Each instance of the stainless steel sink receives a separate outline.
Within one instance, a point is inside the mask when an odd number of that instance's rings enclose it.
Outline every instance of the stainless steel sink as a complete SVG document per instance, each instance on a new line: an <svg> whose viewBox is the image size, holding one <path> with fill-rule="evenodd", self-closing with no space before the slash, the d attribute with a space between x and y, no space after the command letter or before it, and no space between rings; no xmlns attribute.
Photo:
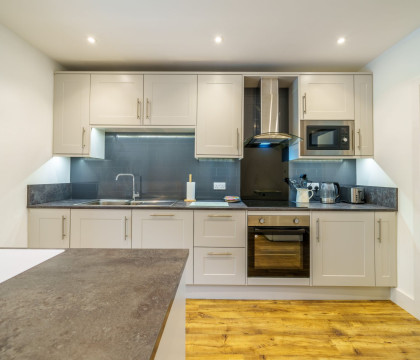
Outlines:
<svg viewBox="0 0 420 360"><path fill-rule="evenodd" d="M134 200L114 199L97 199L99 200L94 200L80 203L75 205L100 206L126 206L130 205L139 206L163 206L168 207L173 205L177 200L138 200L132 201Z"/></svg>
<svg viewBox="0 0 420 360"><path fill-rule="evenodd" d="M137 200L135 201L131 201L131 205L142 206L171 206L177 201L175 200Z"/></svg>
<svg viewBox="0 0 420 360"><path fill-rule="evenodd" d="M126 205L130 205L131 201L130 200L118 199L98 199L100 200L96 200L85 202L76 205L97 205L108 206L112 205L117 206Z"/></svg>

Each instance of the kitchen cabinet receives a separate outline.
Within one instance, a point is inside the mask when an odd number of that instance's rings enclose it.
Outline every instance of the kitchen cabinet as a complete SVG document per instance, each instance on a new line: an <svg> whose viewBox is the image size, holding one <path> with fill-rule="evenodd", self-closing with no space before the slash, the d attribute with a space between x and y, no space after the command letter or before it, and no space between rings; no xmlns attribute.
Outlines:
<svg viewBox="0 0 420 360"><path fill-rule="evenodd" d="M388 286L393 287L397 286L397 246L396 223L396 213L392 212L375 212L375 262L376 286Z"/></svg>
<svg viewBox="0 0 420 360"><path fill-rule="evenodd" d="M233 285L245 285L246 277L246 250L245 252L247 230L246 225L246 211L210 211L198 210L194 212L194 284Z"/></svg>
<svg viewBox="0 0 420 360"><path fill-rule="evenodd" d="M89 109L90 87L90 74L56 74L54 80L53 143L53 154L63 156L82 156L100 158L104 158L104 132L97 129L91 129L89 126Z"/></svg>
<svg viewBox="0 0 420 360"><path fill-rule="evenodd" d="M141 114L142 110L143 88L143 75L127 74L91 74L91 81L90 118L90 124L93 126L119 125L120 126L138 126L142 124Z"/></svg>
<svg viewBox="0 0 420 360"><path fill-rule="evenodd" d="M197 75L166 75L160 74L158 75L144 75L144 116L143 125L164 126L191 126L195 127L196 123L197 99Z"/></svg>
<svg viewBox="0 0 420 360"><path fill-rule="evenodd" d="M313 269L313 286L320 286L331 285L334 286L375 286L375 257L374 234L374 213L370 212L312 212L312 219L311 234Z"/></svg>
<svg viewBox="0 0 420 360"><path fill-rule="evenodd" d="M198 75L198 95L197 118L196 135L195 154L196 158L241 158L243 151L242 139L243 123L242 111L243 103L243 79L241 75L237 75L220 74L218 75Z"/></svg>
<svg viewBox="0 0 420 360"><path fill-rule="evenodd" d="M301 119L306 120L354 120L354 98L353 75L300 75L300 82L301 106Z"/></svg>
<svg viewBox="0 0 420 360"><path fill-rule="evenodd" d="M193 284L193 211L187 210L132 210L132 248L139 248L180 249L178 248L189 249L190 252L185 271L186 281L187 284Z"/></svg>
<svg viewBox="0 0 420 360"><path fill-rule="evenodd" d="M131 210L89 209L76 209L71 211L71 235L70 248L131 248Z"/></svg>
<svg viewBox="0 0 420 360"><path fill-rule="evenodd" d="M29 209L28 214L28 246L31 248L69 248L70 234L70 209Z"/></svg>
<svg viewBox="0 0 420 360"><path fill-rule="evenodd" d="M354 75L355 97L355 156L373 156L374 149L373 144L373 92L372 75L366 75Z"/></svg>
<svg viewBox="0 0 420 360"><path fill-rule="evenodd" d="M246 258L245 248L220 248L194 247L194 284L198 284L203 285L207 284L212 285L245 285L246 275L245 257Z"/></svg>
<svg viewBox="0 0 420 360"><path fill-rule="evenodd" d="M246 215L245 211L233 211L229 210L217 211L198 210L194 212L194 246L215 247L245 247L246 241Z"/></svg>

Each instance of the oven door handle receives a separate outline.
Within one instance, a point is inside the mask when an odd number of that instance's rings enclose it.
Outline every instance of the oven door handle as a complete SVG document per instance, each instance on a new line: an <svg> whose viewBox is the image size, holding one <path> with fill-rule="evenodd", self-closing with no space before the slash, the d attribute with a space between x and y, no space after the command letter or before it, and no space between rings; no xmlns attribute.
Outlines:
<svg viewBox="0 0 420 360"><path fill-rule="evenodd" d="M300 235L305 234L307 230L302 228L294 229L283 230L279 229L268 229L258 228L254 228L254 232L257 232L263 234L282 235Z"/></svg>

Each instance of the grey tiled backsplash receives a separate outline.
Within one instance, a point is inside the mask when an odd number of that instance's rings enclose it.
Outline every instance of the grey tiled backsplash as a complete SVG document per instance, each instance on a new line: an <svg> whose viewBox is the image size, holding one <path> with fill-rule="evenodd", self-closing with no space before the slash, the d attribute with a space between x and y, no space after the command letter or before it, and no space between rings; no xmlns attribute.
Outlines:
<svg viewBox="0 0 420 360"><path fill-rule="evenodd" d="M136 192L140 192L140 183L142 197L161 197L181 199L185 198L185 191L188 174L192 173L193 179L196 184L196 199L220 199L227 195L240 195L240 167L239 160L198 160L194 158L194 135L181 135L181 134L169 136L151 134L147 135L112 133L107 133L105 141L105 160L71 158L71 181L77 188L77 183L91 183L89 191L90 195L97 185L97 198L130 198L132 194L132 179L128 177L121 177L117 182L115 178L118 173L132 173L135 177ZM213 190L213 182L226 182L226 190ZM80 184L79 190L82 196L86 193L85 186Z"/></svg>

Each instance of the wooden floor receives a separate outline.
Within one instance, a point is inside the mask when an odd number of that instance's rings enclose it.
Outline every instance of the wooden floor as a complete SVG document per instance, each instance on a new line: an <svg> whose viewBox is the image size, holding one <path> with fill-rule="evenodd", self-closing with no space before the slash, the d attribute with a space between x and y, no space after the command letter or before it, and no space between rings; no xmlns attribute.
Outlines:
<svg viewBox="0 0 420 360"><path fill-rule="evenodd" d="M415 318L390 301L272 301L234 300L187 300L186 353L186 360L247 360L256 359L275 360L286 359L292 360L317 359L390 359L394 360L405 359L420 360L420 321Z"/></svg>

